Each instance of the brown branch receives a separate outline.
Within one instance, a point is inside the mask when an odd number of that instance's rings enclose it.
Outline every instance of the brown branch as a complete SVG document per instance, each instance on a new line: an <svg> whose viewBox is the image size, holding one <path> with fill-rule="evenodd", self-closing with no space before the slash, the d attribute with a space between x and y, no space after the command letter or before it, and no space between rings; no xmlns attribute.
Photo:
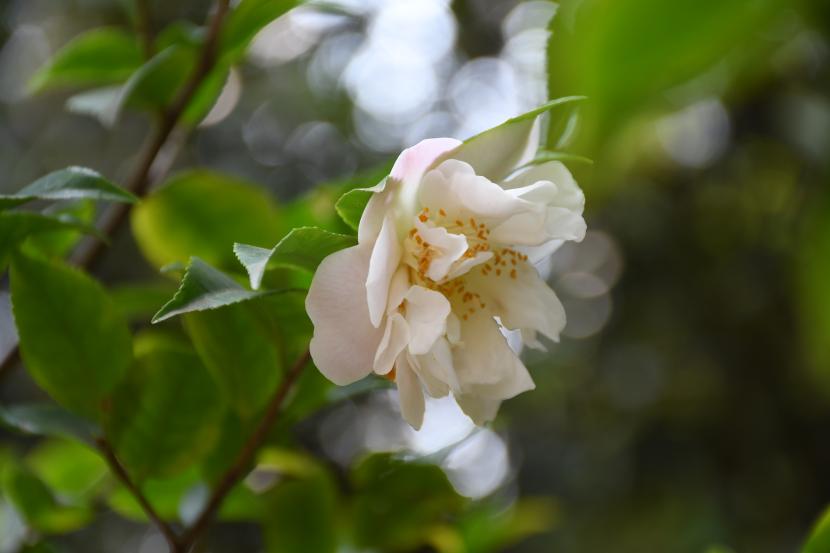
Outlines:
<svg viewBox="0 0 830 553"><path fill-rule="evenodd" d="M276 422L286 397L304 368L310 360L310 353L307 349L289 370L268 405L262 419L257 427L249 437L233 463L225 472L212 492L203 510L197 519L177 542L176 548L172 550L176 553L187 553L194 544L211 523L216 513L227 495L245 475L259 449Z"/></svg>
<svg viewBox="0 0 830 553"><path fill-rule="evenodd" d="M170 526L160 517L136 483L131 478L126 470L117 457L110 443L104 437L97 440L98 448L103 455L110 469L138 502L144 512L164 536L168 543L171 551L175 551L177 546L177 536Z"/></svg>
<svg viewBox="0 0 830 553"><path fill-rule="evenodd" d="M210 21L207 35L200 58L191 76L171 105L163 114L159 125L143 152L134 172L125 187L139 197L145 196L152 183L151 173L156 160L171 134L177 126L186 108L204 80L213 68L216 60L216 52L223 22L229 8L229 0L217 0L216 7ZM91 239L81 243L69 260L79 267L90 268L105 250L105 243L99 240ZM125 222L130 209L130 204L115 204L108 209L102 218L101 231L105 236L111 237ZM6 375L16 363L19 358L19 347L15 346L7 352L0 365L0 378ZM144 3L140 1L139 6Z"/></svg>
<svg viewBox="0 0 830 553"><path fill-rule="evenodd" d="M155 51L151 21L151 13L149 0L135 0L135 25L136 31L140 39L144 57L148 60L154 56Z"/></svg>

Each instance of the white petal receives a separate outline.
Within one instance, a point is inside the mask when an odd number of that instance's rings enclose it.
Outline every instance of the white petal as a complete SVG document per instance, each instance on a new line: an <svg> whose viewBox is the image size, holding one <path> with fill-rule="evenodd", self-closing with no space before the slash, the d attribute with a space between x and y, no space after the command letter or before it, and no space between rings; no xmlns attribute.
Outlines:
<svg viewBox="0 0 830 553"><path fill-rule="evenodd" d="M395 272L391 280L388 295L387 312L396 311L403 301L411 285L407 266L401 264Z"/></svg>
<svg viewBox="0 0 830 553"><path fill-rule="evenodd" d="M409 345L409 352L414 355L424 354L430 351L437 339L446 333L446 321L451 309L450 303L443 294L420 286L412 286L406 296L406 320L409 325L410 340Z"/></svg>
<svg viewBox="0 0 830 553"><path fill-rule="evenodd" d="M540 332L552 340L557 341L566 321L564 308L555 293L539 275L533 267L525 263L520 263L516 268L516 278L509 277L506 271L500 276L491 273L487 276L471 275L470 286L487 298L487 302L492 304L493 312L498 315L503 325L510 329L532 329Z"/></svg>
<svg viewBox="0 0 830 553"><path fill-rule="evenodd" d="M584 195L572 175L560 161L550 161L545 163L532 166L512 176L504 182L504 187L508 189L521 189L542 181L555 184L555 199L548 199L544 203L569 208L582 214L585 202ZM529 196L524 198L534 202Z"/></svg>
<svg viewBox="0 0 830 553"><path fill-rule="evenodd" d="M447 318L447 324L446 335L447 339L451 345L457 345L461 344L461 331L460 320L452 311Z"/></svg>
<svg viewBox="0 0 830 553"><path fill-rule="evenodd" d="M446 339L440 338L427 354L416 356L416 370L426 386L429 393L432 397L442 397L447 394L450 389L458 390L460 386L455 373L450 345Z"/></svg>
<svg viewBox="0 0 830 553"><path fill-rule="evenodd" d="M461 258L468 248L466 235L449 233L444 227L428 226L416 218L415 224L421 238L429 244L434 253L427 271L427 276L437 283L446 277L452 265Z"/></svg>
<svg viewBox="0 0 830 553"><path fill-rule="evenodd" d="M465 345L454 348L454 363L462 393L480 396L487 399L507 399L535 387L530 376L521 361L511 349L494 319L482 314L462 322L462 338Z"/></svg>
<svg viewBox="0 0 830 553"><path fill-rule="evenodd" d="M465 223L471 215L475 222L487 225L491 232L489 239L493 242L504 244L536 246L553 238L546 233L547 205L540 203L534 203L518 197L515 191L507 191L484 177L475 174L468 164L455 160L447 160L424 176L421 186L420 198L421 204L432 207L437 206L445 210L450 218L458 218Z"/></svg>
<svg viewBox="0 0 830 553"><path fill-rule="evenodd" d="M466 258L455 264L445 278L451 280L467 273L473 268L486 262L493 258L494 254L489 251L475 253L474 257L470 258Z"/></svg>
<svg viewBox="0 0 830 553"><path fill-rule="evenodd" d="M521 329L521 337L523 342L526 347L540 351L545 352L548 350L543 343L539 341L536 331L531 329Z"/></svg>
<svg viewBox="0 0 830 553"><path fill-rule="evenodd" d="M399 354L405 349L409 339L408 325L402 316L398 313L394 313L388 317L383 336L379 344L374 360L373 368L375 373L383 375L390 372Z"/></svg>
<svg viewBox="0 0 830 553"><path fill-rule="evenodd" d="M371 245L375 243L382 226L385 215L388 209L388 204L394 193L392 190L386 190L381 192L372 194L362 214L358 227L358 243L362 245Z"/></svg>
<svg viewBox="0 0 830 553"><path fill-rule="evenodd" d="M423 422L425 403L422 387L420 382L417 376L411 367L408 359L408 355L404 353L398 357L396 364L396 379L402 416L415 430L419 430Z"/></svg>
<svg viewBox="0 0 830 553"><path fill-rule="evenodd" d="M318 369L330 380L339 385L349 384L371 373L373 361L382 333L370 323L364 284L368 273L369 250L361 245L336 252L324 259L316 271L306 298L306 309L314 327L314 334L310 344L311 355Z"/></svg>
<svg viewBox="0 0 830 553"><path fill-rule="evenodd" d="M501 403L500 400L487 399L473 395L457 394L455 397L456 401L466 415L470 417L476 425L483 425L495 419Z"/></svg>
<svg viewBox="0 0 830 553"><path fill-rule="evenodd" d="M384 219L380 232L372 250L365 287L369 313L371 322L375 327L379 327L387 306L388 295L391 279L399 264L401 256L401 250L397 235L393 218L387 215Z"/></svg>

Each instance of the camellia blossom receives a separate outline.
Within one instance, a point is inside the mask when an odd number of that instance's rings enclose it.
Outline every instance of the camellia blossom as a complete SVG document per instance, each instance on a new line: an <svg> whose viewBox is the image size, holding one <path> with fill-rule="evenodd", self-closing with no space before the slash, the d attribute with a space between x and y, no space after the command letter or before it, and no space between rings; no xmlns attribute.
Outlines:
<svg viewBox="0 0 830 553"><path fill-rule="evenodd" d="M358 245L334 253L321 262L307 296L306 307L315 329L310 352L320 371L335 384L346 385L374 372L396 381L402 415L413 428L421 428L425 405L424 392L435 398L452 394L465 413L479 425L494 418L501 401L535 387L529 373L504 336L503 329L520 330L524 345L539 347L537 332L555 341L566 323L563 306L533 265L547 256L564 241L583 239L586 228L583 218L584 196L566 167L558 161L529 164L537 152L533 120L494 129L464 143L449 138L427 139L401 153L387 179L375 187L358 226Z"/></svg>

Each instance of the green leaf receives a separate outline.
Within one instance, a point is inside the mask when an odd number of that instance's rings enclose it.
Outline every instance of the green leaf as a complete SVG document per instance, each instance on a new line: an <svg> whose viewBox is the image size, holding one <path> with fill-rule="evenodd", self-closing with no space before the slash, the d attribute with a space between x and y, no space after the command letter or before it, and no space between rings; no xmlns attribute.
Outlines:
<svg viewBox="0 0 830 553"><path fill-rule="evenodd" d="M242 418L247 418L258 412L269 399L281 378L283 364L278 332L270 318L260 304L250 302L225 306L220 309L189 313L184 317L185 327L198 353L216 381L226 400Z"/></svg>
<svg viewBox="0 0 830 553"><path fill-rule="evenodd" d="M322 553L332 553L337 550L338 542L336 531L337 525L337 497L335 484L331 476L311 459L295 456L302 465L297 467L293 474L289 472L295 478L282 480L275 488L268 493L262 528L268 553L302 553L310 551ZM275 474L287 474L284 466L274 466ZM260 463L258 470L262 471L266 466Z"/></svg>
<svg viewBox="0 0 830 553"><path fill-rule="evenodd" d="M157 267L196 256L217 267L228 269L238 267L232 248L235 242L275 244L287 231L280 222L280 214L271 198L261 188L235 178L207 171L190 171L173 177L161 188L152 194L133 210L132 219L133 230L141 250L150 262Z"/></svg>
<svg viewBox="0 0 830 553"><path fill-rule="evenodd" d="M0 212L0 271L4 270L9 257L14 249L21 244L28 238L48 233L53 234L59 231L70 231L73 236L78 231L104 238L95 228L84 223L67 216L47 216L32 212L16 211ZM41 243L41 248L36 249L48 250L50 243Z"/></svg>
<svg viewBox="0 0 830 553"><path fill-rule="evenodd" d="M76 231L70 228L37 234L29 237L26 246L39 253L44 257L54 257L63 258L67 256L77 244L84 234L91 234L105 243L109 243L109 238L95 227L96 205L90 198L71 202L54 204L41 211L43 215L55 218L72 226L81 225Z"/></svg>
<svg viewBox="0 0 830 553"><path fill-rule="evenodd" d="M495 182L501 181L520 161L526 150L536 147L531 142L535 137L533 129L538 117L556 108L561 108L583 100L585 96L570 96L556 99L465 140L461 145L441 156L434 166L446 159L455 159L466 162L475 168L476 174L486 177Z"/></svg>
<svg viewBox="0 0 830 553"><path fill-rule="evenodd" d="M357 230L363 212L373 192L365 189L355 189L347 192L340 197L335 205L335 209L345 223L355 230Z"/></svg>
<svg viewBox="0 0 830 553"><path fill-rule="evenodd" d="M530 164L535 165L545 163L549 161L557 161L582 163L592 165L594 161L589 158L571 153L545 150L540 150Z"/></svg>
<svg viewBox="0 0 830 553"><path fill-rule="evenodd" d="M415 550L425 544L427 531L436 525L461 512L467 501L456 494L443 472L438 466L418 463L407 463L384 453L368 457L356 467L352 478L356 492L353 508L353 529L356 546L386 551L404 551Z"/></svg>
<svg viewBox="0 0 830 553"><path fill-rule="evenodd" d="M190 261L180 286L174 297L163 306L153 317L152 322L157 323L181 314L214 309L246 301L267 295L272 292L253 292L245 289L230 277L193 256Z"/></svg>
<svg viewBox="0 0 830 553"><path fill-rule="evenodd" d="M635 119L643 111L671 107L672 101L667 91L696 79L699 85L708 86L700 76L717 66L726 70L723 74L734 73L734 61L748 55L758 55L764 66L770 67L764 55L780 47L787 34L782 32L780 40L770 39L769 34L780 22L780 12L790 4L781 0L730 2L716 0L680 0L669 2L658 0L590 0L569 6L564 4L552 21L552 31L548 49L549 94L584 94L592 99L585 109L584 130L599 145L614 138L616 130ZM718 85L703 93L723 95L722 80L718 77Z"/></svg>
<svg viewBox="0 0 830 553"><path fill-rule="evenodd" d="M82 272L61 264L46 262L18 254L11 259L11 296L14 314L19 335L22 356L28 370L38 384L63 406L86 415L97 416L102 404L129 366L132 356L131 339L126 323L100 285Z"/></svg>
<svg viewBox="0 0 830 553"><path fill-rule="evenodd" d="M87 198L103 201L110 201L130 203L136 202L137 198L129 192L113 184L91 169L79 167L71 167L48 174L14 194L0 194L0 209L12 207L36 200L63 200Z"/></svg>
<svg viewBox="0 0 830 553"><path fill-rule="evenodd" d="M229 15L220 40L220 54L232 62L237 60L243 55L249 44L256 34L269 23L285 13L298 4L298 0L242 0Z"/></svg>
<svg viewBox="0 0 830 553"><path fill-rule="evenodd" d="M58 51L49 63L37 72L30 83L30 89L35 92L48 88L63 86L86 86L122 82L137 68L141 65L142 57L138 43L131 33L115 28L98 28L77 36Z"/></svg>
<svg viewBox="0 0 830 553"><path fill-rule="evenodd" d="M43 482L27 469L18 463L10 463L3 468L3 489L7 498L23 517L27 524L36 530L46 533L62 533L74 531L86 525L92 518L92 512L88 509L61 505L57 503L52 493Z"/></svg>
<svg viewBox="0 0 830 553"><path fill-rule="evenodd" d="M807 541L800 553L830 553L830 508L828 508L821 515L813 528Z"/></svg>
<svg viewBox="0 0 830 553"><path fill-rule="evenodd" d="M322 260L330 254L356 244L355 237L333 233L318 228L308 227L294 229L271 250L238 243L234 245L234 252L241 263L249 274L251 287L255 290L259 288L264 274L268 266L278 266L296 268L314 272Z"/></svg>
<svg viewBox="0 0 830 553"><path fill-rule="evenodd" d="M189 345L145 334L136 341L137 358L128 376L115 390L112 408L107 427L109 439L119 457L136 479L141 480L149 476L160 476L178 473L198 461L212 446L218 435L218 425L223 413L218 390L199 358Z"/></svg>
<svg viewBox="0 0 830 553"><path fill-rule="evenodd" d="M196 62L197 53L194 48L174 44L158 53L134 72L120 90L118 96L101 112L100 119L107 126L113 126L118 120L123 109L128 106L150 110L162 109L170 104L186 81Z"/></svg>
<svg viewBox="0 0 830 553"><path fill-rule="evenodd" d="M96 438L101 435L100 428L94 423L82 417L75 415L56 405L49 403L36 403L32 404L19 404L10 406L0 407L0 420L7 426L26 433L38 435L67 438L79 441L91 446L95 444Z"/></svg>
<svg viewBox="0 0 830 553"><path fill-rule="evenodd" d="M54 439L41 442L25 458L26 465L58 496L75 504L88 504L101 488L108 473L107 464L97 452L88 447L72 441Z"/></svg>

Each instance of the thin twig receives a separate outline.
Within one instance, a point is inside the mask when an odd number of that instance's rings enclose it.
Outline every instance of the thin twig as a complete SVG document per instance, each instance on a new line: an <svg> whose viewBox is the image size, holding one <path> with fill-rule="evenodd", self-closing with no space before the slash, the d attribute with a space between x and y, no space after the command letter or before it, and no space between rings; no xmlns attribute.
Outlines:
<svg viewBox="0 0 830 553"><path fill-rule="evenodd" d="M229 8L229 0L218 0L210 21L207 35L200 58L190 78L171 105L164 113L159 126L146 147L132 176L125 187L139 197L145 196L152 183L151 173L157 157L167 142L170 135L176 127L187 106L215 64L217 47L223 22ZM69 261L80 267L90 268L105 250L105 245L101 240L90 239L81 243L71 257ZM109 237L113 236L126 220L130 208L130 204L115 204L108 209L102 218L101 233ZM8 351L0 364L0 379L9 372L19 358L19 347L17 346Z"/></svg>
<svg viewBox="0 0 830 553"><path fill-rule="evenodd" d="M223 474L200 515L178 541L174 553L187 553L210 524L226 496L245 475L259 449L276 422L286 397L304 368L310 360L310 353L307 349L302 356L296 361L285 376L268 405L262 419L257 427L249 437L233 463Z"/></svg>
<svg viewBox="0 0 830 553"><path fill-rule="evenodd" d="M155 53L154 40L151 21L151 13L149 0L135 0L135 25L136 31L140 39L143 52L145 59L148 60L153 57Z"/></svg>
<svg viewBox="0 0 830 553"><path fill-rule="evenodd" d="M170 547L171 551L175 551L177 546L177 536L170 526L160 517L136 483L131 478L123 465L117 457L110 443L104 438L97 439L97 444L108 465L111 470L121 482L130 492L137 501L146 515L157 527L164 536Z"/></svg>

